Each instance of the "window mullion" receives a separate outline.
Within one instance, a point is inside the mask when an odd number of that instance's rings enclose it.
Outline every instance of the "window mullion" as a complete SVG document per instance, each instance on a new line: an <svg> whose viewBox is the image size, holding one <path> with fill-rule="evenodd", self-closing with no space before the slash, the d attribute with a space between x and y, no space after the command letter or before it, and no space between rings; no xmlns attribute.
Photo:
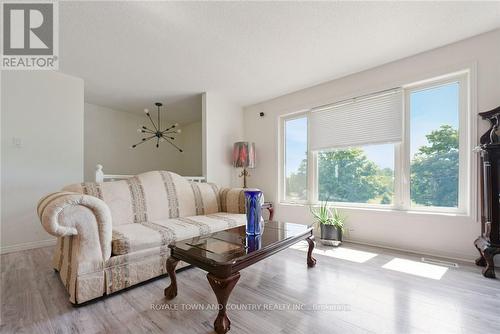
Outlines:
<svg viewBox="0 0 500 334"><path fill-rule="evenodd" d="M396 209L401 209L404 207L403 196L404 190L402 186L403 182L402 183L403 177L403 170L402 168L403 164L402 160L404 156L402 153L401 143L395 145L394 156L394 204L393 204Z"/></svg>
<svg viewBox="0 0 500 334"><path fill-rule="evenodd" d="M306 112L307 122L307 185L306 183L307 189L307 203L315 203L315 196L316 198L315 190L316 178L315 167L316 163L315 158L315 154L312 152L310 144L310 135L311 133L310 128L311 126L310 121L310 112Z"/></svg>
<svg viewBox="0 0 500 334"><path fill-rule="evenodd" d="M286 133L285 128L286 130L285 122L286 124L286 118L281 118L279 122L280 130L280 154L279 158L280 164L280 176L278 184L278 188L280 189L280 201L285 202L286 200Z"/></svg>
<svg viewBox="0 0 500 334"><path fill-rule="evenodd" d="M469 88L467 75L462 75L459 81L459 147L459 188L458 209L470 215L469 195L470 175L467 171L472 169L471 164L471 152L473 145L469 141L472 139L470 125L468 121L469 117L469 107L468 102L469 98L468 96Z"/></svg>
<svg viewBox="0 0 500 334"><path fill-rule="evenodd" d="M400 192L399 208L403 210L408 210L411 206L411 197L410 190L411 182L410 159L410 101L409 97L410 91L406 89L403 95L404 114L403 112L403 140L399 147L399 155L398 160L399 164L400 184L399 182Z"/></svg>
<svg viewBox="0 0 500 334"><path fill-rule="evenodd" d="M312 152L312 154L310 155L312 163L311 166L311 170L309 171L311 175L310 180L311 197L309 198L309 202L314 204L318 202L319 193L318 182L319 177L318 174L318 152Z"/></svg>

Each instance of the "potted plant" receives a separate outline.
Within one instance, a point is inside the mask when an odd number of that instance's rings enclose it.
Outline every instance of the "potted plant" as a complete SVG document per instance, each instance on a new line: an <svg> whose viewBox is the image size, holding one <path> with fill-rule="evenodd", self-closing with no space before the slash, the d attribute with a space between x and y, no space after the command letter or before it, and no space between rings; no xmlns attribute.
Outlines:
<svg viewBox="0 0 500 334"><path fill-rule="evenodd" d="M312 214L316 220L315 224L316 223L320 225L321 235L321 241L326 244L335 245L339 245L342 240L344 229L344 225L346 218L336 207L331 209L327 207L328 201L323 201L318 209L314 209L311 205L310 210Z"/></svg>

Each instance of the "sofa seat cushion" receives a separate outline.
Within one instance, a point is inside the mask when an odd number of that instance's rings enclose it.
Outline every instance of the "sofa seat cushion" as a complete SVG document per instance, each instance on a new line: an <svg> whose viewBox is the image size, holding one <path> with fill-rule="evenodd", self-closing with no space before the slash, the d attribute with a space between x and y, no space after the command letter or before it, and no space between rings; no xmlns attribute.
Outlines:
<svg viewBox="0 0 500 334"><path fill-rule="evenodd" d="M205 235L230 228L240 226L246 224L246 216L243 214L234 214L222 212L212 214L160 220L139 223L135 223L113 226L112 243L112 255L122 255L146 249L165 246L174 241Z"/></svg>

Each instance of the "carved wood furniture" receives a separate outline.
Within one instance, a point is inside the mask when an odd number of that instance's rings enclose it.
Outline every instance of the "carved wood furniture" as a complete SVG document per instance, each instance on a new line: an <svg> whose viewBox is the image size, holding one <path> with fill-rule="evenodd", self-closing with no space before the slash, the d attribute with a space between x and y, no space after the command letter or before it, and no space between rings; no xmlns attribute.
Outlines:
<svg viewBox="0 0 500 334"><path fill-rule="evenodd" d="M500 107L497 108L490 111L478 114L484 119L488 119L491 125L489 130L481 136L479 149L481 158L481 236L476 239L474 243L481 256L476 261L476 265L485 267L483 270L483 276L495 279L494 256L500 253L500 153L500 143L498 139L497 131L500 124Z"/></svg>
<svg viewBox="0 0 500 334"><path fill-rule="evenodd" d="M175 267L179 261L183 261L207 271L207 278L216 296L219 306L219 311L214 323L215 331L219 334L229 331L231 323L226 313L227 302L232 291L240 277L240 270L260 261L302 240L306 239L308 243L307 264L309 268L315 266L316 262L312 255L314 244L313 230L311 226L279 222L265 222L263 234L259 236L245 236L245 226L237 227L205 236L177 242L170 245L171 254L167 261L167 272L172 283L165 290L166 299L173 299L177 294L177 282L175 272Z"/></svg>

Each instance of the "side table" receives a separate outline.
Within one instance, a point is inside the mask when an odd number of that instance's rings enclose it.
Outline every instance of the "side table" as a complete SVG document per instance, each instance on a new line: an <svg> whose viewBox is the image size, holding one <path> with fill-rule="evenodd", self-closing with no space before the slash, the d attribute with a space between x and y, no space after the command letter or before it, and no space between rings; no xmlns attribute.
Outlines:
<svg viewBox="0 0 500 334"><path fill-rule="evenodd" d="M273 205L272 202L264 202L261 207L262 210L267 209L269 213L269 218L266 220L273 221L274 211Z"/></svg>

